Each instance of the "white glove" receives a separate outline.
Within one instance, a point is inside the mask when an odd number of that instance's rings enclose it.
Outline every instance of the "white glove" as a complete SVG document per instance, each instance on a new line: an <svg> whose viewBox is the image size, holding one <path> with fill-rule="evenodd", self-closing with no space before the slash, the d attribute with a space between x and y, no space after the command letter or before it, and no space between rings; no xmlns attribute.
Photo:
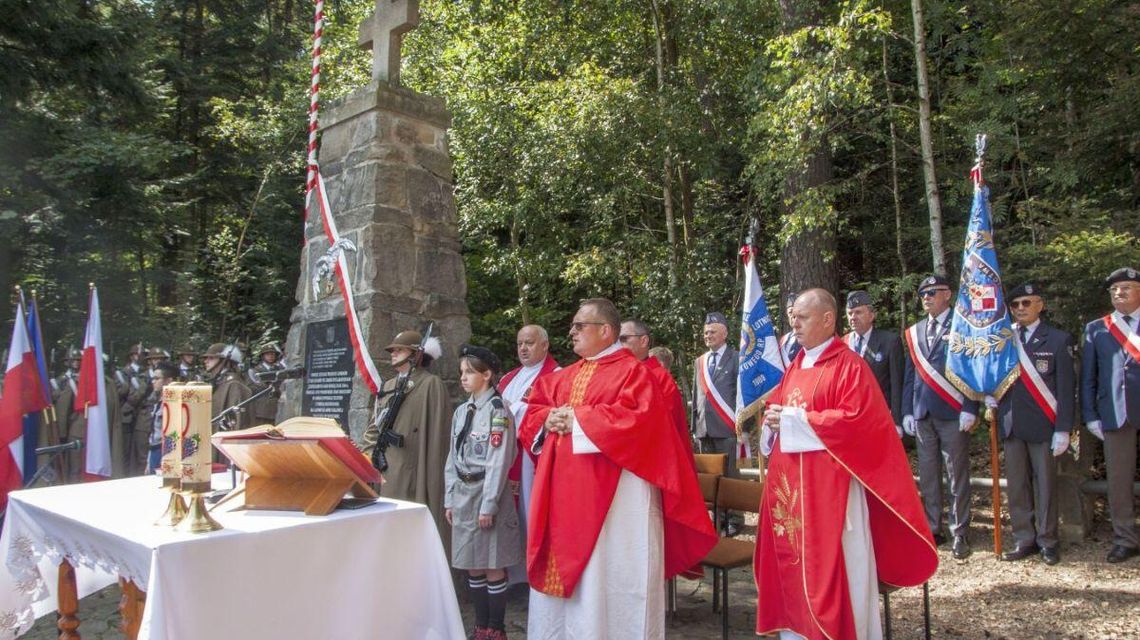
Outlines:
<svg viewBox="0 0 1140 640"><path fill-rule="evenodd" d="M959 419L959 428L961 432L965 432L969 431L977 419L975 415L968 413L961 413Z"/></svg>
<svg viewBox="0 0 1140 640"><path fill-rule="evenodd" d="M1054 432L1052 440L1052 452L1054 457L1060 456L1069 448L1070 442L1070 434L1067 432Z"/></svg>
<svg viewBox="0 0 1140 640"><path fill-rule="evenodd" d="M912 415L904 416L902 426L904 432L908 435L914 437L916 432L916 424L914 419Z"/></svg>
<svg viewBox="0 0 1140 640"><path fill-rule="evenodd" d="M1087 423L1086 427L1090 433L1091 433L1096 437L1103 442L1104 440L1104 436L1101 421L1096 420Z"/></svg>
<svg viewBox="0 0 1140 640"><path fill-rule="evenodd" d="M984 403L986 407L992 409L996 409L999 405L998 400L992 396L986 395L984 398Z"/></svg>

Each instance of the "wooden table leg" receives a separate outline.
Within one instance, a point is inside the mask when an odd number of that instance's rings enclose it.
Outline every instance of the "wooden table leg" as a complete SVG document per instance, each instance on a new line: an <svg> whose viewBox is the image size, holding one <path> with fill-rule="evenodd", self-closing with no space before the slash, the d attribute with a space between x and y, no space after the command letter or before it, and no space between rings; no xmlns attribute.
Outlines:
<svg viewBox="0 0 1140 640"><path fill-rule="evenodd" d="M140 630L143 612L145 605L145 595L133 581L120 577L119 582L121 590L121 597L119 607L121 618L120 629L128 640L135 640Z"/></svg>
<svg viewBox="0 0 1140 640"><path fill-rule="evenodd" d="M59 616L57 624L60 640L80 640L81 637L77 629L81 623L77 616L78 610L78 597L75 570L68 560L64 559L59 566L58 583L58 610Z"/></svg>

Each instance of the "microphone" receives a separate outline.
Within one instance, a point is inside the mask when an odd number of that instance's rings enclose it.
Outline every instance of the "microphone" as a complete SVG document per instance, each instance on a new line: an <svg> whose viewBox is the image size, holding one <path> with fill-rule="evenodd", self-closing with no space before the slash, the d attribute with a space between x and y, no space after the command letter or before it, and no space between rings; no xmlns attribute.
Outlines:
<svg viewBox="0 0 1140 640"><path fill-rule="evenodd" d="M275 382L288 379L300 378L304 376L306 372L305 367L297 367L293 368L254 373L255 377L260 381L270 381Z"/></svg>
<svg viewBox="0 0 1140 640"><path fill-rule="evenodd" d="M67 443L36 448L35 452L38 455L47 455L72 450L77 450L83 448L83 441L80 439L75 439Z"/></svg>

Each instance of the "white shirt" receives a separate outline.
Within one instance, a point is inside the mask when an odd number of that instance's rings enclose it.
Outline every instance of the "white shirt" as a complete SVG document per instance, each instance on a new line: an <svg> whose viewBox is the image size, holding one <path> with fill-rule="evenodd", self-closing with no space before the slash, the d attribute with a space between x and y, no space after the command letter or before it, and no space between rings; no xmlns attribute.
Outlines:
<svg viewBox="0 0 1140 640"><path fill-rule="evenodd" d="M1027 326L1018 325L1021 335L1018 337L1022 339L1023 344L1028 342L1041 322L1039 318Z"/></svg>
<svg viewBox="0 0 1140 640"><path fill-rule="evenodd" d="M851 346L854 351L855 345L859 344L860 338L862 341L861 349L857 353L861 356L865 354L869 341L869 337L874 327L870 327L866 332L861 334L853 331L854 335Z"/></svg>

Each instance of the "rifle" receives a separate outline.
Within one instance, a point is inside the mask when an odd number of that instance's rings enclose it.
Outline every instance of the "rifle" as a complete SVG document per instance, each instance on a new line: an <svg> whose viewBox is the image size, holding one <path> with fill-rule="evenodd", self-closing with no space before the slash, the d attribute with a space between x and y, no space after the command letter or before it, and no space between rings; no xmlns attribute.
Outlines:
<svg viewBox="0 0 1140 640"><path fill-rule="evenodd" d="M421 359L427 341L431 336L434 323L429 323L423 335L416 354L411 358L409 370L406 375L398 378L395 388L387 393L382 390L377 393L377 402L385 395L392 395L378 419L378 435L376 444L372 452L372 465L381 472L386 471L389 465L386 456L387 449L391 446L402 448L404 444L404 435L397 433L394 429L394 423L406 394L410 379Z"/></svg>

